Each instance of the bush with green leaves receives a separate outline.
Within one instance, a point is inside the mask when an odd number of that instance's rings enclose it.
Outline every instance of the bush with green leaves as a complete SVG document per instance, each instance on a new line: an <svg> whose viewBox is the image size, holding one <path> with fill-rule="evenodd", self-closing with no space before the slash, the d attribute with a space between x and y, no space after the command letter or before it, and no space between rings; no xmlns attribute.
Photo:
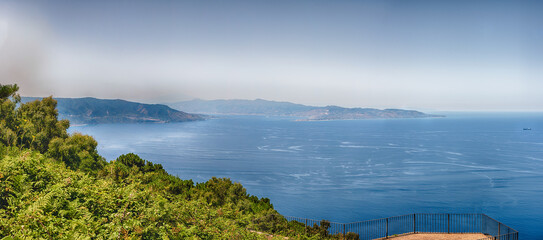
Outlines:
<svg viewBox="0 0 543 240"><path fill-rule="evenodd" d="M86 238L109 239L129 238L142 239L156 239L160 238L179 239L259 239L260 235L250 232L239 220L236 209L226 208L213 208L199 199L187 200L181 195L171 193L165 190L168 186L159 186L141 183L140 176L153 173L142 173L128 176L125 182L117 182L110 178L98 177L66 167L64 163L47 157L37 152L24 150L17 153L4 156L0 161L0 235L21 238L37 238L72 239Z"/></svg>
<svg viewBox="0 0 543 240"><path fill-rule="evenodd" d="M127 153L129 154L124 154L120 156L115 160L120 163L121 163L130 168L133 167L137 167L139 171L146 172L153 172L157 171L164 172L164 170L161 164L155 164L151 162L142 159L137 155L133 153Z"/></svg>
<svg viewBox="0 0 543 240"><path fill-rule="evenodd" d="M97 147L97 143L91 136L75 133L66 138L56 138L51 141L48 147L47 154L53 158L61 161L73 169L79 169L90 172L96 171L100 169L105 165L105 161L98 153L96 147Z"/></svg>

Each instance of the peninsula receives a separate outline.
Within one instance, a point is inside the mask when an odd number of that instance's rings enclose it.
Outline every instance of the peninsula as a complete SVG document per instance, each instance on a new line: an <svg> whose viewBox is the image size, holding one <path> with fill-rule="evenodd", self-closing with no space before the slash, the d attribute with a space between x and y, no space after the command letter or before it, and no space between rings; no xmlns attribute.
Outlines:
<svg viewBox="0 0 543 240"><path fill-rule="evenodd" d="M382 110L373 108L347 108L336 106L319 107L285 102L270 101L261 99L251 100L206 100L194 99L196 100L185 101L167 104L172 108L185 111L204 114L219 115L252 115L275 116L287 116L299 118L298 120L314 121L325 120L345 120L368 119L414 118L422 118L445 117L441 115L428 114L414 110L392 109L386 109Z"/></svg>
<svg viewBox="0 0 543 240"><path fill-rule="evenodd" d="M117 99L112 100L106 99L100 99L87 97L85 98L55 98L57 101L57 107L59 114L59 118L64 119L68 119L71 123L78 124L118 123L154 123L181 122L202 120L206 119L203 115L186 113L186 112L176 110L161 104L147 104ZM23 97L21 102L28 102L42 98L33 97Z"/></svg>

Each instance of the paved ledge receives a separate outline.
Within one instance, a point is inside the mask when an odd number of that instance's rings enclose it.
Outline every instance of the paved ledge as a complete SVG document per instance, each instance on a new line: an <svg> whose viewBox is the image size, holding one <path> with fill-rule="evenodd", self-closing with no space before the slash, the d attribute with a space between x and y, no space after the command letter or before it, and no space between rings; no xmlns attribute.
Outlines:
<svg viewBox="0 0 543 240"><path fill-rule="evenodd" d="M451 234L443 233L413 233L409 234L405 234L397 236L391 236L387 239L400 240L474 240L485 239L491 237L491 236L480 233L449 233ZM383 240L388 238L379 238L378 240Z"/></svg>

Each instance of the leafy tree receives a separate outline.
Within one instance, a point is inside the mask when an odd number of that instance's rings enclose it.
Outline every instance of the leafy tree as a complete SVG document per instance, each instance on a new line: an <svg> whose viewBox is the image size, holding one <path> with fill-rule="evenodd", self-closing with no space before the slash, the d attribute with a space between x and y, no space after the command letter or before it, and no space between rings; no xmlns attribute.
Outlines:
<svg viewBox="0 0 543 240"><path fill-rule="evenodd" d="M253 222L258 229L265 232L273 233L280 232L280 231L285 229L287 225L287 221L283 216L278 213L274 211L267 214L253 220Z"/></svg>
<svg viewBox="0 0 543 240"><path fill-rule="evenodd" d="M120 156L116 159L116 161L123 164L128 167L137 167L140 171L144 172L163 171L164 171L162 165L160 164L155 164L151 162L142 159L137 155L133 153L127 153L129 154L124 154Z"/></svg>
<svg viewBox="0 0 543 240"><path fill-rule="evenodd" d="M105 160L100 156L98 154L96 148L98 143L90 136L76 133L66 138L54 138L49 144L47 154L55 159L60 160L73 169L80 169L85 171L94 172L102 168L105 164Z"/></svg>
<svg viewBox="0 0 543 240"><path fill-rule="evenodd" d="M127 166L127 167L131 167L135 166L139 168L142 168L145 164L145 160L142 159L137 155L133 153L127 153L129 154L124 154L118 157L116 160L117 161Z"/></svg>
<svg viewBox="0 0 543 240"><path fill-rule="evenodd" d="M347 232L345 236L345 239L348 240L359 240L360 238L359 234L351 232Z"/></svg>
<svg viewBox="0 0 543 240"><path fill-rule="evenodd" d="M234 183L228 178L219 178L213 177L205 183L198 186L204 190L202 197L209 203L213 206L221 206L228 202L236 204L239 199L247 196L246 189L239 183Z"/></svg>
<svg viewBox="0 0 543 240"><path fill-rule="evenodd" d="M51 97L47 97L42 99L26 103L20 103L21 99L17 92L19 89L17 85L0 85L0 151L2 145L10 147L18 147L21 149L32 149L48 155L56 159L64 162L73 169L81 169L85 171L94 172L102 168L105 163L104 159L98 155L96 148L97 144L92 137L80 134L74 134L70 136L67 132L69 125L69 121L65 120L58 120L57 101ZM148 168L158 168L158 166L149 164Z"/></svg>
<svg viewBox="0 0 543 240"><path fill-rule="evenodd" d="M17 93L19 88L16 84L10 85L0 85L0 144L7 146L16 146L17 136L16 132L17 130L16 117L15 110L16 106L20 101L20 97Z"/></svg>
<svg viewBox="0 0 543 240"><path fill-rule="evenodd" d="M6 99L10 98L14 99L14 102L18 102L20 101L20 97L17 93L17 92L19 89L20 88L16 85L18 84L4 85L0 84L0 99Z"/></svg>
<svg viewBox="0 0 543 240"><path fill-rule="evenodd" d="M18 146L32 149L36 149L42 153L46 152L50 141L55 138L66 138L68 135L66 130L69 126L69 120L62 120L58 121L58 112L56 108L57 103L58 102L51 97L43 98L44 99L21 104L21 106L16 110L18 124L17 135Z"/></svg>
<svg viewBox="0 0 543 240"><path fill-rule="evenodd" d="M314 223L313 227L309 227L307 231L311 234L315 234L322 237L326 237L329 236L328 229L329 229L331 225L329 221L325 220L321 220L320 224Z"/></svg>

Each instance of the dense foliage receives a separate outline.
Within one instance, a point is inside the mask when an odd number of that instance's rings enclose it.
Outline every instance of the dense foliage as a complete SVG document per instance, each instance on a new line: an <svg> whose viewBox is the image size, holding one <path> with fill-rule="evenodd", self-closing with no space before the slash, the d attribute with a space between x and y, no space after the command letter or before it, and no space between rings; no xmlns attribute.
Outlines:
<svg viewBox="0 0 543 240"><path fill-rule="evenodd" d="M96 152L97 143L92 137L78 133L68 134L66 130L70 124L66 121L57 119L56 101L52 97L21 104L16 85L0 86L0 236L6 239L222 239L269 239L273 233L278 240L288 235L290 239L318 239L343 237L328 235L326 221L312 227L296 222L289 222L274 210L269 199L249 195L243 186L228 179L215 177L204 183L195 183L191 180L183 180L167 173L160 164L151 163L132 153L119 156L115 161L107 162Z"/></svg>

